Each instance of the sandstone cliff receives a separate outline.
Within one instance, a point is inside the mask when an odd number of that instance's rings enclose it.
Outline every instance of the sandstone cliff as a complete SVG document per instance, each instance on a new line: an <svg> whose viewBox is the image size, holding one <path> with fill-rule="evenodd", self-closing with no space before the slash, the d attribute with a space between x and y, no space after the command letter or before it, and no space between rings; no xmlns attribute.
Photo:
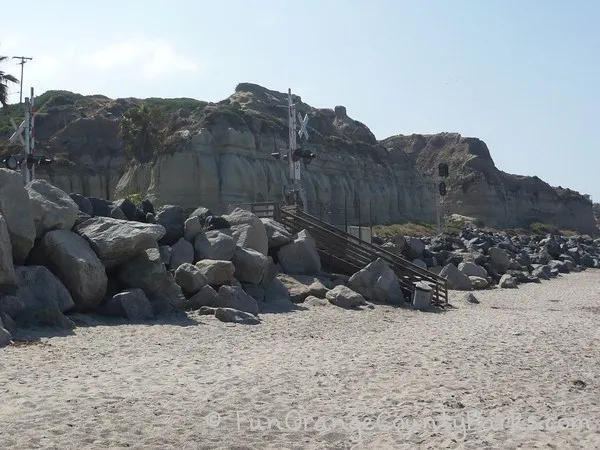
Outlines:
<svg viewBox="0 0 600 450"><path fill-rule="evenodd" d="M37 149L55 157L55 164L37 171L38 175L66 191L110 199L135 194L149 197L156 204L178 204L188 208L203 205L223 213L233 205L254 201L281 200L289 169L287 161L273 159L271 153L285 150L288 145L286 94L243 82L229 98L215 104L189 99L112 99L102 96L84 96L62 91L48 91L35 101L41 107L36 119ZM309 141L301 144L318 155L303 171L309 212L335 223L357 223L384 223L408 221L435 221L436 182L431 178L441 160L450 163L449 195L445 198L445 212L476 216L490 226L511 227L543 222L587 232L595 231L589 199L572 191L553 188L536 177L521 177L504 173L495 167L485 143L475 138L464 138L457 134L395 136L379 142L365 125L349 117L343 105L328 109L313 108L295 96L299 112L309 115ZM118 133L119 124L125 110L142 102L157 107L171 119L172 133L166 148L156 149L152 162L134 164L126 155Z"/></svg>
<svg viewBox="0 0 600 450"><path fill-rule="evenodd" d="M426 177L437 177L438 165L442 161L448 164L450 175L447 180L448 193L444 200L444 212L476 217L489 226L504 228L525 227L537 222L551 224L560 228L573 229L588 233L597 232L590 197L562 187L554 188L537 177L522 176L505 173L496 167L486 144L477 138L467 138L455 133L443 133L432 135L393 136L380 142L390 151L400 151L408 155L419 171Z"/></svg>

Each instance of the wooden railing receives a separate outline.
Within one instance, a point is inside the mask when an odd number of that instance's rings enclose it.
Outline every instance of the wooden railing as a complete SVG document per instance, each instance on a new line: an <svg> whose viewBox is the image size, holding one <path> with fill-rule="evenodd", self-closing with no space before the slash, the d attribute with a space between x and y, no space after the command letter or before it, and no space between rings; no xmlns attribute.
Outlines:
<svg viewBox="0 0 600 450"><path fill-rule="evenodd" d="M396 273L400 281L402 288L412 294L416 282L427 282L433 289L433 303L439 306L448 305L447 285L445 279L416 265L409 261L382 248L361 240L354 236L340 230L332 225L291 206L277 207L274 217L293 233L306 229L314 239L322 261L331 267L349 273L354 273L379 258L384 259Z"/></svg>

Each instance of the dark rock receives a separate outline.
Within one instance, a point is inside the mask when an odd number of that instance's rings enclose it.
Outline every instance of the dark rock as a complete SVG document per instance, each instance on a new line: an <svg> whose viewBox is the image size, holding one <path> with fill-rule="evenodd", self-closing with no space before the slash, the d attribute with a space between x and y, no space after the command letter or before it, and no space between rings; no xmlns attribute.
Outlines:
<svg viewBox="0 0 600 450"><path fill-rule="evenodd" d="M92 204L85 196L71 192L70 196L73 201L77 204L80 211L85 214L89 216L93 216L94 212Z"/></svg>

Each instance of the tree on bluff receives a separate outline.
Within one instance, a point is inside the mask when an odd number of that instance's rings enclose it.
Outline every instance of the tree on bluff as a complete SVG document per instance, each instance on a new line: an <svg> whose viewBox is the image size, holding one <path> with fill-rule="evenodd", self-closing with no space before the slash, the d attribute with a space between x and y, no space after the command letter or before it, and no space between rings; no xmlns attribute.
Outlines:
<svg viewBox="0 0 600 450"><path fill-rule="evenodd" d="M151 160L164 144L166 136L165 124L165 117L158 109L142 104L141 106L128 109L124 114L120 124L120 137L124 144L126 151L130 157L140 162L146 162Z"/></svg>
<svg viewBox="0 0 600 450"><path fill-rule="evenodd" d="M8 83L10 82L14 83L18 83L19 80L13 76L4 72L0 70L0 103L6 111L8 100ZM4 56L0 56L0 62L5 61L8 57Z"/></svg>

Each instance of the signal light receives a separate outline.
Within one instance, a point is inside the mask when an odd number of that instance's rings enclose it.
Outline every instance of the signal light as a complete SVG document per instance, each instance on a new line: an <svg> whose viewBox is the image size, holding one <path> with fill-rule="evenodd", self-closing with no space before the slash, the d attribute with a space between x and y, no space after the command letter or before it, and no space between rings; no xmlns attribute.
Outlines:
<svg viewBox="0 0 600 450"><path fill-rule="evenodd" d="M444 163L440 163L438 166L438 173L440 177L445 178L449 176L449 169L448 164Z"/></svg>
<svg viewBox="0 0 600 450"><path fill-rule="evenodd" d="M439 183L439 192L442 197L447 195L447 188L445 182L444 183L443 181Z"/></svg>

